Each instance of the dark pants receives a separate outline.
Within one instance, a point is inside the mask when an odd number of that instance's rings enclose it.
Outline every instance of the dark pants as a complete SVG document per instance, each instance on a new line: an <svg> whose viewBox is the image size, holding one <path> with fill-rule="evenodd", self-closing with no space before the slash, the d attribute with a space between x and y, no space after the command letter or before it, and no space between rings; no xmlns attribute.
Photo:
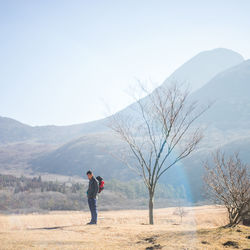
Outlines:
<svg viewBox="0 0 250 250"><path fill-rule="evenodd" d="M88 198L88 203L91 214L91 221L89 222L93 223L97 223L97 206L96 199L94 198Z"/></svg>

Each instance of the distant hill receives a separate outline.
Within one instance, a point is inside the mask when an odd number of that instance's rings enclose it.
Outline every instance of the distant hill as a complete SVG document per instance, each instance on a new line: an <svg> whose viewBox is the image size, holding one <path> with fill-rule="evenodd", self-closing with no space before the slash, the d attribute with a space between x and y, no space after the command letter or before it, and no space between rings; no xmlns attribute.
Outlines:
<svg viewBox="0 0 250 250"><path fill-rule="evenodd" d="M5 143L12 142L29 140L30 139L32 135L31 136L32 127L21 123L15 120L11 119L10 118L0 117L0 143Z"/></svg>
<svg viewBox="0 0 250 250"><path fill-rule="evenodd" d="M88 169L94 169L97 174L102 176L106 179L117 178L124 180L130 179L129 172L127 168L119 161L111 155L124 149L121 142L111 134L98 133L93 135L87 135L67 143L53 151L36 158L29 162L31 165L33 170L37 172L46 172L71 176L76 175L84 176Z"/></svg>
<svg viewBox="0 0 250 250"><path fill-rule="evenodd" d="M104 123L104 120L100 120L87 123L65 126L52 126L54 125L46 126L30 126L19 122L13 119L8 118L0 116L0 143L8 143L28 141L33 141L33 142L58 144L65 143L70 140L78 138L83 135L95 132L95 133L107 130L107 129Z"/></svg>

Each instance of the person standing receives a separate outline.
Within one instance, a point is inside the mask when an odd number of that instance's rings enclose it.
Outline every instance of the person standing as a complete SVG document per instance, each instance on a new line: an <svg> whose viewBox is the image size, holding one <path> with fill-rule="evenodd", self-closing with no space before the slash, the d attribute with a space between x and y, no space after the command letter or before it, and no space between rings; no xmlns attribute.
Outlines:
<svg viewBox="0 0 250 250"><path fill-rule="evenodd" d="M88 199L88 203L91 214L91 221L88 223L86 224L91 225L97 224L97 204L96 197L99 190L98 182L94 175L93 174L90 170L86 173L89 180L89 186L87 192Z"/></svg>

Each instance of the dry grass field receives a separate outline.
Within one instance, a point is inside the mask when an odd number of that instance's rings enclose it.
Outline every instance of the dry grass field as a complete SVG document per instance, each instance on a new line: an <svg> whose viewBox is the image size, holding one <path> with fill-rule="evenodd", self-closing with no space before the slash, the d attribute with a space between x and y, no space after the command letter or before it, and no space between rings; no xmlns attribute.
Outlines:
<svg viewBox="0 0 250 250"><path fill-rule="evenodd" d="M48 214L8 215L0 215L0 249L104 249L199 249L250 249L250 231L249 227L241 226L231 229L220 228L227 222L225 210L221 207L209 206L202 206L198 207L188 207L184 208L185 214L181 222L180 216L175 214L177 208L155 209L155 225L148 225L148 212L144 210L108 211L99 212L99 221L98 225L85 225L89 220L89 213L83 212L52 212ZM229 241L236 242L234 246L222 246Z"/></svg>

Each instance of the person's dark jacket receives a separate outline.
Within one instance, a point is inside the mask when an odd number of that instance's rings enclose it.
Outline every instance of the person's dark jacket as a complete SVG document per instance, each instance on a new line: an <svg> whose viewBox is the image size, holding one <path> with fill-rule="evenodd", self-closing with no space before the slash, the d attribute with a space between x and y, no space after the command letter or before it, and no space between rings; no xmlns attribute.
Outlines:
<svg viewBox="0 0 250 250"><path fill-rule="evenodd" d="M89 185L87 193L88 198L93 198L95 199L97 195L99 189L98 182L94 176L89 180Z"/></svg>

